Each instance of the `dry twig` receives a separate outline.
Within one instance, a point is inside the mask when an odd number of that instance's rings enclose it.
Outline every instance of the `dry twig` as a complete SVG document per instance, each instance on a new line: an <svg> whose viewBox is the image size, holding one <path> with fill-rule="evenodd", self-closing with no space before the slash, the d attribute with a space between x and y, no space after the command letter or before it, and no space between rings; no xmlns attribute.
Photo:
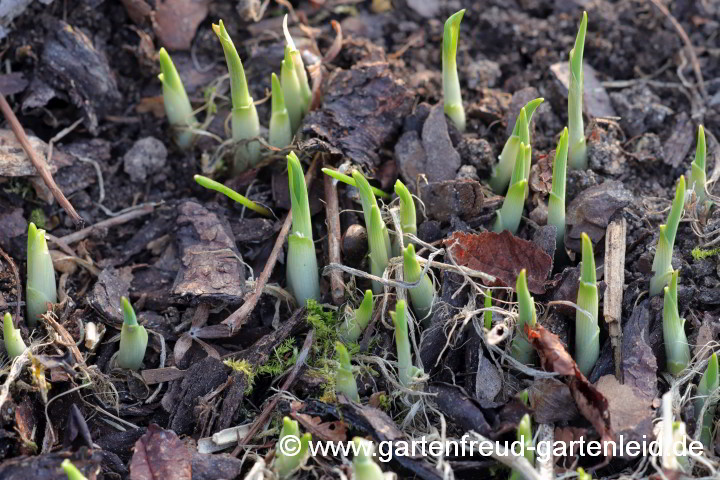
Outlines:
<svg viewBox="0 0 720 480"><path fill-rule="evenodd" d="M621 324L626 242L626 222L623 216L609 224L606 231L604 273L607 286L605 293L603 309L605 320L608 325L615 366L615 375L619 382L623 383L623 378L621 365L622 361L622 329Z"/></svg>
<svg viewBox="0 0 720 480"><path fill-rule="evenodd" d="M340 242L341 244L341 229L339 213L339 206L336 186L330 176L324 174L324 186L328 235L328 252L330 263L342 264ZM331 289L331 293L333 301L336 305L342 304L344 300L344 294L345 288L341 271L337 270L330 271Z"/></svg>

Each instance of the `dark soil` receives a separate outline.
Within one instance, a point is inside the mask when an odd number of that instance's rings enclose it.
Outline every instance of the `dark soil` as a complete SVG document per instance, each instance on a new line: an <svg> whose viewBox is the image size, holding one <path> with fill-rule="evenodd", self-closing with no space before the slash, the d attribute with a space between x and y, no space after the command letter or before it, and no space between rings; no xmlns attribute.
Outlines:
<svg viewBox="0 0 720 480"><path fill-rule="evenodd" d="M517 423L526 411L557 439L600 438L604 433L577 402L572 379L524 374L498 355L507 342L489 348L472 323L481 321L482 297L455 272L435 270L442 305L416 342L428 381L416 389L432 395L402 395L369 358L396 358L391 322L377 311L356 355L366 359L358 375L361 405L333 396L332 329L347 305L355 307L369 281L344 274L348 295L342 302L331 292L329 274L321 278L324 308L298 308L280 289L267 288L248 317L231 329L223 321L251 298L256 281L266 265L290 205L284 152L269 152L261 167L235 176L229 174L225 122L230 106L224 56L210 25L222 17L242 57L255 101L265 98L282 59L281 6L273 2L257 24L240 11L255 1L183 0L37 0L5 27L8 34L0 40L0 87L26 131L47 143L67 128L53 146L53 177L88 226L141 207L146 214L90 233L68 247L91 268L56 268L66 300L55 310L57 324L42 323L31 339L40 346L32 363L46 372L33 376L27 367L14 379L0 417L0 479L61 479L60 461L68 457L90 478L243 479L256 459L271 453L277 434L250 437L213 454L196 451L200 439L269 414L257 433L281 424L282 414L291 415L318 440L349 440L357 434L379 442L440 433L442 413L448 437L459 438L470 429L491 439L514 440ZM374 177L373 184L389 192L399 177L425 202L418 210L418 237L438 247L456 231L479 233L491 228L502 199L491 193L486 182L522 105L539 95L546 98L533 117L533 164L525 219L516 235L556 262L534 291L540 322L574 351L574 310L550 300L576 301L580 232L592 236L601 281L607 225L624 217L627 226L620 369L615 365L607 324L601 320L601 357L589 378L605 401L613 431L635 437L650 436L662 394L669 390L662 335L662 298L646 295L660 224L665 223L678 176L687 174L694 155L697 124L703 124L707 135L709 191L720 176L720 145L713 134L720 129L720 4L675 0L668 7L691 40L704 84L698 82L691 55L671 21L649 0L395 1L387 12L372 9L386 2L323 1L292 2L313 33L318 52L300 28L290 29L299 47L317 55L329 51L336 36L330 21L340 22L344 42L338 56L323 65L322 103L305 117L295 150L307 166L316 163L310 195L319 265L329 265L327 210L321 166L357 165ZM672 266L681 269L678 300L697 365L703 365L720 336L720 255L717 250L702 258L690 253L698 247L712 251L720 245L720 208L698 219L688 210L678 231ZM49 198L36 176L0 176L0 246L7 256L0 264L0 310L11 312L31 344L23 317L27 224L32 219L60 240L78 230L66 213ZM567 119L566 90L555 71L567 61L584 8L588 13L585 108L590 170L568 172L568 256L555 251L552 232L544 230L554 148ZM204 135L189 152L177 150L164 114L156 51L162 46L182 44L185 35L191 47L170 52L195 107L214 97L217 110ZM444 19L464 7L457 60L468 124L462 135L442 115L441 52ZM143 371L133 374L112 367L122 316L118 299L127 295L151 334ZM354 189L338 186L343 264L367 270L365 233ZM555 458L555 475L604 463L593 475L599 478L635 473L636 478L656 472L637 458L587 458ZM210 175L271 209L277 217L267 220L195 184L193 174ZM505 478L510 472L488 457L452 456L443 459L457 478ZM404 478L443 478L437 458L396 457L382 468ZM301 477L338 478L337 467L350 477L350 465L333 458L315 458ZM150 17L175 12L199 23L197 32L159 28ZM100 344L90 348L82 338L90 321L106 330ZM282 250L267 284L285 288L285 264ZM164 452L178 465L163 477L150 474ZM692 402L675 411L695 433ZM718 466L720 431L706 455ZM257 105L261 123L268 125L270 100ZM514 396L527 388L529 408ZM512 294L498 289L497 307ZM245 360L254 373L231 366ZM698 464L691 477L710 475ZM10 364L0 371L0 383L9 377ZM624 374L624 384L612 383L617 370ZM44 375L51 388L43 392L38 379ZM385 309L395 309L393 289ZM284 387L299 400L276 393Z"/></svg>

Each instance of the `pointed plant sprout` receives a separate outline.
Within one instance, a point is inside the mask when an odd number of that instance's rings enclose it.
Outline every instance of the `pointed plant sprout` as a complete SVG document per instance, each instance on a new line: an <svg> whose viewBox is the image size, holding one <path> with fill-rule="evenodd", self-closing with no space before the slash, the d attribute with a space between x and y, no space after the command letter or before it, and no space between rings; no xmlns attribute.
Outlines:
<svg viewBox="0 0 720 480"><path fill-rule="evenodd" d="M373 443L360 437L353 437L354 448L353 450L354 456L352 462L353 480L384 480L385 477L380 467L374 460L374 447Z"/></svg>
<svg viewBox="0 0 720 480"><path fill-rule="evenodd" d="M400 200L400 220L403 237L403 244L407 247L411 242L409 235L417 235L416 211L414 201L410 192L404 184L398 179L395 184L394 189ZM401 252L395 252L397 257Z"/></svg>
<svg viewBox="0 0 720 480"><path fill-rule="evenodd" d="M283 20L283 30L287 45L290 49L290 56L292 60L299 83L303 109L303 115L308 112L312 97L312 93L301 53L296 47L294 42L291 36L287 25L288 15L286 14Z"/></svg>
<svg viewBox="0 0 720 480"><path fill-rule="evenodd" d="M498 194L505 192L509 184L516 161L518 151L522 142L526 145L531 145L530 124L535 111L544 100L543 98L536 98L525 105L520 111L518 115L511 135L506 142L500 155L498 164L494 168L489 184L493 191Z"/></svg>
<svg viewBox="0 0 720 480"><path fill-rule="evenodd" d="M287 448L276 448L274 464L274 468L281 480L289 477L306 463L309 455L309 444L312 437L310 433L306 433L301 436L297 420L292 420L288 417L283 417L283 424L276 447L283 446ZM295 437L291 440L283 440L287 437Z"/></svg>
<svg viewBox="0 0 720 480"><path fill-rule="evenodd" d="M395 335L397 355L398 378L403 386L408 387L411 385L413 378L422 375L422 370L414 366L412 362L406 305L404 300L399 300L396 304L396 310L390 313L395 329Z"/></svg>
<svg viewBox="0 0 720 480"><path fill-rule="evenodd" d="M569 151L568 156L569 165L575 169L585 169L587 165L586 143L583 120L583 89L584 77L582 61L583 62L584 45L587 27L587 12L583 12L583 17L580 24L574 47L570 53L569 65L570 73L570 82L568 94Z"/></svg>
<svg viewBox="0 0 720 480"><path fill-rule="evenodd" d="M25 351L26 346L22 338L20 329L15 328L11 314L7 311L4 315L3 334L5 348L10 359L11 360L21 355Z"/></svg>
<svg viewBox="0 0 720 480"><path fill-rule="evenodd" d="M522 451L525 459L533 466L535 458L533 446L532 424L531 419L529 414L525 414L518 424L516 433L518 442L523 446ZM509 480L522 480L525 478L518 470L512 470Z"/></svg>
<svg viewBox="0 0 720 480"><path fill-rule="evenodd" d="M308 299L319 299L320 295L319 278L316 254L312 233L311 219L307 189L301 164L294 151L287 155L288 165L288 177L291 202L292 222L292 231L288 238L287 271L287 282L300 306L304 306Z"/></svg>
<svg viewBox="0 0 720 480"><path fill-rule="evenodd" d="M326 174L336 180L344 183L353 187L357 187L355 180L353 177L346 175L336 170L329 168L322 168L322 172ZM385 198L389 198L391 195L375 187L370 186L371 190L374 195L378 197Z"/></svg>
<svg viewBox="0 0 720 480"><path fill-rule="evenodd" d="M700 207L704 205L706 197L705 186L707 182L706 177L706 143L703 125L698 126L696 154L691 166L691 172L690 183L694 190L697 199L697 203Z"/></svg>
<svg viewBox="0 0 720 480"><path fill-rule="evenodd" d="M69 459L65 459L61 464L61 466L68 479L69 480L88 480L75 466Z"/></svg>
<svg viewBox="0 0 720 480"><path fill-rule="evenodd" d="M374 191L365 177L361 173L354 171L352 175L361 200L366 225L369 229L372 222L371 214L371 210L374 205L378 209L378 214L380 211L375 196ZM388 258L392 256L391 245L388 231L385 223L381 221L383 241L386 248Z"/></svg>
<svg viewBox="0 0 720 480"><path fill-rule="evenodd" d="M677 297L677 285L679 270L672 271L670 285L664 288L663 329L663 338L665 347L667 367L668 372L677 377L690 364L690 350L684 328L685 320L679 316Z"/></svg>
<svg viewBox="0 0 720 480"><path fill-rule="evenodd" d="M409 293L414 312L418 320L429 321L435 294L433 284L428 274L423 274L423 269L418 261L413 244L408 244L403 253L404 281L410 283L419 282L417 286L409 288Z"/></svg>
<svg viewBox="0 0 720 480"><path fill-rule="evenodd" d="M163 91L163 96L165 111L171 126L176 129L175 140L178 146L183 149L188 148L192 143L194 135L189 129L196 127L198 123L193 113L192 107L181 79L170 57L165 48L161 48L158 55L161 69L161 72L158 77L162 83Z"/></svg>
<svg viewBox="0 0 720 480"><path fill-rule="evenodd" d="M337 392L342 393L347 397L355 402L359 402L360 400L355 379L352 372L351 359L346 347L340 342L336 342L336 350L338 365L335 377L335 387Z"/></svg>
<svg viewBox="0 0 720 480"><path fill-rule="evenodd" d="M137 322L137 318L133 308L126 296L121 298L124 320L123 325L121 330L119 351L117 359L117 363L119 367L133 370L138 370L141 366L145 354L148 341L148 335L146 329Z"/></svg>
<svg viewBox="0 0 720 480"><path fill-rule="evenodd" d="M521 143L517 153L517 157L510 184L501 209L496 211L496 220L494 224L493 231L498 233L507 230L514 234L517 230L520 223L527 193L528 179L525 173L530 162L531 158L531 149L529 145Z"/></svg>
<svg viewBox="0 0 720 480"><path fill-rule="evenodd" d="M281 64L281 83L286 107L289 113L292 131L294 135L301 124L304 112L302 93L300 83L294 66L290 47L286 45L284 58Z"/></svg>
<svg viewBox="0 0 720 480"><path fill-rule="evenodd" d="M664 287L668 282L673 273L672 264L672 256L676 234L683 212L685 193L686 189L684 176L680 176L676 186L676 193L671 208L666 225L659 225L660 232L652 267L654 274L650 282L650 296L656 295L662 292Z"/></svg>
<svg viewBox="0 0 720 480"><path fill-rule="evenodd" d="M453 122L460 132L464 132L466 127L466 121L457 69L456 55L460 26L465 10L464 9L457 12L447 19L444 28L442 58L443 91L444 99L444 112Z"/></svg>
<svg viewBox="0 0 720 480"><path fill-rule="evenodd" d="M356 342L371 320L374 303L373 294L371 290L366 290L363 300L358 308L353 311L352 314L346 317L338 332L339 338L346 342Z"/></svg>
<svg viewBox="0 0 720 480"><path fill-rule="evenodd" d="M566 126L557 145L553 167L552 180L552 187L549 195L548 208L548 217L547 224L552 225L556 227L556 249L559 251L563 249L565 228L565 203L566 175L568 148L568 130Z"/></svg>
<svg viewBox="0 0 720 480"><path fill-rule="evenodd" d="M271 79L271 93L272 97L271 106L271 117L269 127L269 132L268 143L272 146L278 148L282 148L288 145L292 142L292 131L289 114L285 105L284 96L280 82L276 74L272 72Z"/></svg>
<svg viewBox="0 0 720 480"><path fill-rule="evenodd" d="M236 142L248 141L260 135L260 124L256 108L253 99L250 94L242 62L232 41L221 19L219 25L213 24L212 27L221 42L224 52L230 76L232 107L231 117L232 121L232 139ZM256 141L251 141L239 146L235 158L235 172L240 172L256 165L260 158L260 144Z"/></svg>
<svg viewBox="0 0 720 480"><path fill-rule="evenodd" d="M379 208L376 204L371 207L371 213L370 222L367 229L369 246L369 254L371 274L382 278L385 270L389 262L389 257L383 232L387 232L385 225L381 217ZM373 280L372 285L373 292L377 294L382 293L384 287L380 282Z"/></svg>
<svg viewBox="0 0 720 480"><path fill-rule="evenodd" d="M515 329L515 334L511 346L511 356L523 364L529 364L533 363L535 356L535 350L528 341L525 331L525 327L527 324L530 328L534 328L536 324L536 311L533 297L531 296L527 286L527 274L524 268L518 276L516 282L516 288L518 304L518 316Z"/></svg>
<svg viewBox="0 0 720 480"><path fill-rule="evenodd" d="M598 296L596 280L596 269L591 239L584 231L581 236L582 250L582 263L580 281L578 289L576 317L575 359L579 369L585 376L589 375L599 356L599 349L598 302Z"/></svg>
<svg viewBox="0 0 720 480"><path fill-rule="evenodd" d="M194 180L200 185L205 188L216 191L225 195L243 206L260 214L269 217L273 214L266 208L261 206L223 184L206 177L199 175L194 175Z"/></svg>
<svg viewBox="0 0 720 480"><path fill-rule="evenodd" d="M45 237L45 231L36 227L34 223L30 223L28 230L27 269L27 322L30 329L34 328L38 317L46 313L49 305L57 302L57 293L55 279L55 273Z"/></svg>
<svg viewBox="0 0 720 480"><path fill-rule="evenodd" d="M698 384L697 393L694 403L695 416L701 426L700 440L704 446L709 448L712 444L712 428L717 406L717 401L710 403L708 397L720 389L720 376L717 356L714 352L709 359L707 367ZM708 403L705 413L700 421L702 410L706 403Z"/></svg>

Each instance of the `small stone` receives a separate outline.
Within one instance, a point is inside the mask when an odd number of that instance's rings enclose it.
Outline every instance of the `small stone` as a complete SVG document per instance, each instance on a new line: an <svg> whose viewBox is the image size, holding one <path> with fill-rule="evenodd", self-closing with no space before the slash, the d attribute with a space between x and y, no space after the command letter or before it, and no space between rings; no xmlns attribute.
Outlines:
<svg viewBox="0 0 720 480"><path fill-rule="evenodd" d="M148 176L159 171L165 166L167 158L167 150L163 142L153 137L146 137L135 142L132 148L123 156L124 170L134 182L142 182L146 180Z"/></svg>
<svg viewBox="0 0 720 480"><path fill-rule="evenodd" d="M473 166L477 172L490 173L496 162L492 147L487 140L480 138L475 138L464 136L462 140L457 146L457 150L460 155L463 164Z"/></svg>
<svg viewBox="0 0 720 480"><path fill-rule="evenodd" d="M530 212L529 217L532 221L539 225L544 225L547 223L548 213L548 206L543 202L541 202Z"/></svg>
<svg viewBox="0 0 720 480"><path fill-rule="evenodd" d="M469 88L477 90L490 87L490 88L495 87L502 74L499 64L493 61L485 59L479 59L472 62L465 68L463 77L467 79L467 84Z"/></svg>
<svg viewBox="0 0 720 480"><path fill-rule="evenodd" d="M610 94L613 106L621 117L620 125L629 137L634 137L651 130L658 129L663 126L667 118L674 113L673 110L663 105L661 100L656 94L652 92L646 84L638 84L632 87Z"/></svg>
<svg viewBox="0 0 720 480"><path fill-rule="evenodd" d="M468 165L464 165L460 167L455 179L460 180L467 179L472 180L479 181L477 170L474 166Z"/></svg>

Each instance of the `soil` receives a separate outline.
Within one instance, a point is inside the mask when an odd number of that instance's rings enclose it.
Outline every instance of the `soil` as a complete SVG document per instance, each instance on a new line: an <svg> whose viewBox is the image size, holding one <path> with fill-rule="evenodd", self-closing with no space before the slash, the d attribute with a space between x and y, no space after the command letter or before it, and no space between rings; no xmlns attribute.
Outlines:
<svg viewBox="0 0 720 480"><path fill-rule="evenodd" d="M347 309L356 308L370 280L346 272L322 275L320 305L297 306L285 287L285 249L273 250L290 204L284 151L267 150L261 167L232 175L229 138L229 86L223 53L210 24L222 18L240 52L262 124L268 125L270 72L279 72L284 47L280 18L288 9L272 1L262 13L259 1L181 0L99 0L10 2L22 13L0 18L1 91L37 147L48 156L55 181L91 230L83 234L45 188L15 144L7 123L0 160L0 310L11 312L33 354L17 373L5 361L0 377L6 397L0 416L0 478L61 479L60 461L68 457L89 478L268 479L281 416L291 416L317 440L347 441L358 435L379 442L416 438L460 438L469 430L492 440L513 440L518 422L527 411L545 440L602 439L611 434L651 438L662 395L674 386L675 414L693 435L697 423L690 399L699 374L675 379L666 373L662 329L663 298L647 295L660 224L665 223L678 176L687 175L694 155L697 125L704 125L708 143L707 175L711 194L720 174L720 65L720 3L673 0L666 16L654 0L343 1L294 2L291 31L308 64L324 59L316 107L305 116L294 146L308 174L315 241L321 268L339 259L345 266L368 271L366 234L355 189L337 185L339 207L329 209L328 188L319 167L357 167L373 178L373 185L390 193L398 177L418 196L418 237L432 247L418 250L425 258L455 235L490 231L502 200L486 184L521 106L538 95L546 99L533 116L531 189L520 229L512 241L482 238L508 258L492 266L479 260L470 267L501 279L496 283L452 272L450 255L436 257L437 306L430 322L412 327L414 357L427 375L412 391L400 388L394 375L394 333L387 310L395 310L395 288L377 300L373 319L353 353L361 403L334 393L334 331ZM681 269L678 300L697 373L703 371L720 338L720 207L704 211L687 208L676 238L672 267ZM626 226L618 366L608 324L601 318L601 356L586 382L543 356L545 347L574 352L574 322L581 232L589 233L594 245L603 313L606 230L624 220ZM545 224L555 146L567 119L567 59L584 9L589 18L585 52L585 107L589 170L567 172L567 252L558 252ZM50 233L50 248L78 259L55 263L61 296L52 316L31 335L24 320L27 222L33 220ZM523 369L508 360L509 341L492 342L491 335L512 334L514 278L524 266L512 254L514 242L528 259L544 266L533 280L539 321L559 342L533 341L544 362ZM195 107L205 106L206 131L187 152L177 148L164 113L156 52L163 45L169 49ZM504 478L510 473L501 459L463 454L404 457L398 451L382 468L404 478ZM460 134L442 113L441 45L445 18L464 7L457 59L468 129ZM142 370L133 373L113 366L121 320L120 296L128 296L151 337ZM646 477L658 471L639 457L567 457L550 463L556 477L583 465L599 478ZM275 212L270 220L194 183L194 174L209 175ZM351 478L350 462L316 456L297 477ZM203 448L215 432L245 424L235 441L211 452ZM493 333L482 330L483 291L494 286ZM710 465L719 468L720 428L705 453ZM707 466L695 461L685 474L695 478L711 476ZM267 263L272 267L262 294L254 295ZM95 345L88 339L90 324L105 333ZM340 230L329 228L339 208ZM688 50L678 29L686 33L694 51ZM527 406L515 395L527 389Z"/></svg>

